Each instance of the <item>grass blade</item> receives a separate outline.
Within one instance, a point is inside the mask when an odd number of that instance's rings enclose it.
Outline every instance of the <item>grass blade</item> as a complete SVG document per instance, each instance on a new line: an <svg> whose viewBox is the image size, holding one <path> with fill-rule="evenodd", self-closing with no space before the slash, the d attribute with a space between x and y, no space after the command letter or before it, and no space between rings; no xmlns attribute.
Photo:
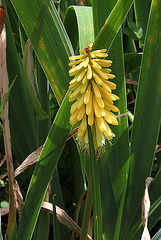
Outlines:
<svg viewBox="0 0 161 240"><path fill-rule="evenodd" d="M121 26L131 6L133 2L133 0L118 0L117 4L115 6L102 27L101 31L98 34L95 40L93 47L93 49L96 49L97 47L102 48L104 48L105 45L108 51ZM95 34L97 34L98 30L96 27L97 23L94 18ZM97 6L96 8L95 6L94 11L98 11ZM93 12L93 15L95 15L95 12ZM100 11L102 10L101 8Z"/></svg>
<svg viewBox="0 0 161 240"><path fill-rule="evenodd" d="M54 5L53 1L49 1L37 0L33 1L31 0L27 1L23 0L12 0L12 3L27 34L31 42L33 48L47 77L54 92L56 96L58 103L60 104L67 90L69 77L67 75L69 68L67 64L68 62L68 56L73 54L73 50L71 44L62 22Z"/></svg>
<svg viewBox="0 0 161 240"><path fill-rule="evenodd" d="M95 153L92 136L91 129L88 125L89 146L90 150L90 160L92 176L92 182L93 200L93 212L94 230L94 238L97 240L98 240L102 239L102 213L101 198L100 185L99 181L98 168L98 161L96 160Z"/></svg>
<svg viewBox="0 0 161 240"><path fill-rule="evenodd" d="M126 182L126 175L128 172L128 158L129 154L128 137L128 130L127 117L125 116L119 119L119 125L115 127L110 126L113 130L116 136L113 140L113 145L112 147L107 144L106 148L106 152L99 161L100 175L101 187L102 199L103 217L104 235L105 239L113 239L115 230L116 223L118 216L118 210L120 205L120 201L125 190ZM106 42L106 35L111 34L111 29L110 27L111 21L108 17L107 25L102 36L97 44L97 38L95 47L100 48L98 44L108 49L111 46L109 53L109 58L112 59L113 63L111 67L116 77L113 81L117 84L117 88L114 92L119 96L121 100L116 103L121 113L127 112L126 105L126 91L124 77L123 51L122 42L121 37L122 39L121 31L116 35L113 35L113 38L116 36L116 40L109 38ZM101 18L98 20L94 20L94 22L100 21L100 29L102 24L112 9L114 5L114 1L108 1L108 7L102 11L102 6L106 2L102 0L93 2L94 9L94 18ZM117 9L115 13L118 18L120 9L116 8ZM97 37L98 39L101 33L104 30L101 30ZM95 26L96 30L97 32L97 26ZM117 30L118 32L119 26Z"/></svg>
<svg viewBox="0 0 161 240"><path fill-rule="evenodd" d="M161 30L161 18L160 14L161 8L161 1L153 1L149 21L148 28L142 62L139 83L135 113L131 146L130 169L129 175L129 179L126 203L126 213L123 214L125 218L123 223L127 231L131 227L128 219L133 219L142 199L144 188L144 184L146 177L150 175L153 162L157 139L160 127L160 107L161 103L160 86L160 70L161 60L158 54L161 50L161 42L160 38Z"/></svg>
<svg viewBox="0 0 161 240"><path fill-rule="evenodd" d="M23 210L19 227L17 236L17 240L21 240L23 235L23 240L27 240L31 238L41 206L46 190L59 158L62 151L67 138L71 127L69 124L69 114L70 104L68 100L68 93L63 101L61 106L57 114L48 136L43 149L40 156L39 161L35 169L28 191L26 198L25 204ZM59 142L56 140L59 139Z"/></svg>
<svg viewBox="0 0 161 240"><path fill-rule="evenodd" d="M68 9L68 10L65 17L64 22L67 32L70 38L73 45L74 50L76 51L78 47L78 44L80 49L84 49L88 44L94 41L93 19L92 13L92 9L91 7L79 6L70 6Z"/></svg>
<svg viewBox="0 0 161 240"><path fill-rule="evenodd" d="M134 1L135 11L136 21L137 25L143 29L143 41L145 38L146 32L148 20L150 9L151 4L152 0L147 0L139 1L141 0L136 0Z"/></svg>

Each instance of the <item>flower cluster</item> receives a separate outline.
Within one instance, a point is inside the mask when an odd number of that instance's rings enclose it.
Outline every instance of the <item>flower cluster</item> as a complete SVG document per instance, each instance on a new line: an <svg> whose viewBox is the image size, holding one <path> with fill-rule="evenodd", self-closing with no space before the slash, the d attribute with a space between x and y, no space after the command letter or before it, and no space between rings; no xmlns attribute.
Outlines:
<svg viewBox="0 0 161 240"><path fill-rule="evenodd" d="M69 76L74 77L70 82L69 88L72 92L69 98L70 102L76 101L72 104L70 112L71 114L70 120L70 124L73 125L80 124L77 136L78 143L81 149L86 149L89 154L89 145L87 123L91 128L93 139L94 146L97 158L102 155L104 149L105 143L105 138L109 141L115 136L108 124L118 125L117 117L110 111L117 112L120 110L115 106L113 105L113 101L117 100L120 98L111 92L116 89L116 85L108 79L113 79L115 76L111 74L111 70L107 67L111 67L112 61L103 59L108 56L106 49L92 51L92 43L83 50L79 50L82 55L68 57L70 61L69 66L73 67L69 71Z"/></svg>

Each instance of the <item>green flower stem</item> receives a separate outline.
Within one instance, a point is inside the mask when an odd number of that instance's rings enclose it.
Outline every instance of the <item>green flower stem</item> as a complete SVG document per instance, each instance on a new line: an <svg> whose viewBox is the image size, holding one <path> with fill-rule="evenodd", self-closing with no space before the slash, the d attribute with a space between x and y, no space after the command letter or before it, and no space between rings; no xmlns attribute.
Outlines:
<svg viewBox="0 0 161 240"><path fill-rule="evenodd" d="M98 166L98 162L96 159L94 147L93 143L93 139L91 129L91 128L88 124L88 132L89 142L90 160L91 169L92 179L92 185L93 203L93 217L94 235L94 239L98 240L102 239L102 210L101 199L101 195L99 179Z"/></svg>
<svg viewBox="0 0 161 240"><path fill-rule="evenodd" d="M87 238L88 226L89 226L91 211L93 201L92 186L92 179L90 176L89 180L87 194L86 202L85 207L83 219L82 228L80 239L81 240L86 240Z"/></svg>

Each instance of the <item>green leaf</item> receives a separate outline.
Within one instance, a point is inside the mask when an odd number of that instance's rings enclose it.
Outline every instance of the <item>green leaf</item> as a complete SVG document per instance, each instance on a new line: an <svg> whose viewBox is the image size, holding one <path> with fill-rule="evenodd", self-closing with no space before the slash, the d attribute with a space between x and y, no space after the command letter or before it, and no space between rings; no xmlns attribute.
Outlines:
<svg viewBox="0 0 161 240"><path fill-rule="evenodd" d="M151 203L151 207L149 221L149 226L151 230L153 228L156 223L159 219L160 218L159 214L161 210L161 196L158 186L160 186L161 182L161 169L160 169L150 186L149 192L150 196ZM157 208L154 207L157 205ZM152 210L152 215L151 213Z"/></svg>
<svg viewBox="0 0 161 240"><path fill-rule="evenodd" d="M54 5L53 1L49 1L37 0L33 1L31 0L27 1L23 0L11 0L12 3L26 32L29 38L33 48L47 77L54 92L58 102L60 104L67 90L68 85L69 77L67 73L69 69L68 62L68 56L73 54L73 50L71 44L62 22Z"/></svg>
<svg viewBox="0 0 161 240"><path fill-rule="evenodd" d="M90 224L91 211L93 203L92 181L92 175L89 179L88 184L87 195L85 205L83 218L82 227L80 238L80 240L83 240L87 238L88 229ZM95 227L95 222L94 225ZM94 231L95 233L95 228Z"/></svg>
<svg viewBox="0 0 161 240"><path fill-rule="evenodd" d="M98 160L96 160L95 152L94 148L92 135L91 128L92 127L88 126L89 148L90 150L90 161L92 177L92 183L93 201L93 212L94 230L94 238L97 240L102 239L102 213L101 196L100 185L99 181Z"/></svg>
<svg viewBox="0 0 161 240"><path fill-rule="evenodd" d="M161 228L154 236L152 239L153 240L160 240L161 238Z"/></svg>
<svg viewBox="0 0 161 240"><path fill-rule="evenodd" d="M161 8L161 1L153 1L148 28L145 44L145 47L142 60L138 91L137 96L137 100L135 110L133 129L132 135L131 148L129 179L128 185L125 211L123 215L124 219L123 222L124 228L128 232L131 227L132 222L138 209L139 209L144 190L144 185L146 177L150 175L153 162L158 135L160 127L160 109L161 101L160 86L161 82L160 71L161 60L158 54L161 50L161 43L160 39L161 31L161 18L160 14Z"/></svg>
<svg viewBox="0 0 161 240"><path fill-rule="evenodd" d="M54 239L60 240L60 237L58 225L58 221L56 213L56 208L54 198L53 196L53 235Z"/></svg>
<svg viewBox="0 0 161 240"><path fill-rule="evenodd" d="M94 17L94 23L95 35L97 35L93 47L93 49L100 48L98 49L106 47L108 51L121 26L133 2L133 0L118 0L117 4L115 6L108 17L103 26L98 23L99 16L98 18ZM100 14L103 8L105 12L106 7L107 9L106 1L104 0L104 1L99 1L93 2L94 7L93 14L94 16ZM97 26L102 27L100 32L98 34L98 32L99 30ZM102 2L102 4L101 9L99 6L101 3ZM113 5L113 1L111 4ZM100 13L97 12L100 11Z"/></svg>
<svg viewBox="0 0 161 240"><path fill-rule="evenodd" d="M29 41L27 41L24 49L23 62L24 81L26 88L27 93L29 97L29 100L35 112L38 118L43 119L48 118L48 116L44 110L43 109L39 99L38 98L35 87L36 83L34 73L34 69L33 54L33 50Z"/></svg>
<svg viewBox="0 0 161 240"><path fill-rule="evenodd" d="M22 214L17 236L17 240L21 240L23 235L23 240L27 240L31 238L35 225L40 209L46 190L59 158L64 146L69 133L71 127L69 124L69 112L70 106L68 93L66 96L63 101L54 121L40 156L39 161L37 164L31 180Z"/></svg>
<svg viewBox="0 0 161 240"><path fill-rule="evenodd" d="M141 61L142 57L142 53L126 53L128 54L124 54L124 58L125 64L126 73L130 73L135 70L140 68Z"/></svg>
<svg viewBox="0 0 161 240"><path fill-rule="evenodd" d="M152 0L145 0L139 1L141 0L135 0L134 3L134 7L135 11L136 21L137 25L143 29L143 39L145 39L146 32L148 20L149 16L150 8Z"/></svg>
<svg viewBox="0 0 161 240"><path fill-rule="evenodd" d="M9 95L9 114L11 134L12 144L13 150L17 160L21 162L24 158L36 148L36 133L34 127L33 118L31 115L31 109L27 102L26 90L25 89L22 68L22 64L20 56L18 54L13 36L13 31L11 28L10 16L11 15L7 14L6 24L7 44L6 55L7 53L7 67L9 82L17 76L17 78L14 84L14 88L12 90ZM11 5L10 1L6 3ZM5 6L5 1L4 4Z"/></svg>
<svg viewBox="0 0 161 240"><path fill-rule="evenodd" d="M119 118L119 125L114 127L110 126L114 132L116 136L113 140L113 146L109 146L107 142L106 147L106 152L103 154L102 159L99 160L99 172L101 184L102 203L103 221L104 235L105 239L113 239L115 230L116 223L119 218L118 211L122 197L124 193L126 184L126 175L128 172L128 158L129 154L128 131L127 116ZM100 23L99 27L102 27L101 23L103 23L106 18L108 19L106 25L100 32L97 36L95 43L94 48L99 49L103 47L109 50L110 46L109 57L113 62L111 67L116 77L113 81L117 84L117 89L113 92L121 98L116 104L122 114L127 112L126 105L126 93L124 72L123 57L123 48L121 40L122 36L120 31L117 35L110 32L112 25L117 28L116 34L119 29L122 23L116 21L116 17L119 18L120 12L120 7L122 7L122 12L126 15L129 8L125 3L125 7L123 10L123 5L117 5L118 4L124 4L119 1L115 6L109 17L107 18L115 3L114 1L109 1L108 6L104 7L107 2L102 0L102 1L93 1L94 13L93 15L94 19L94 23L99 22ZM95 23L95 33L98 27ZM113 19L115 19L115 24L112 23ZM111 34L111 38L107 36Z"/></svg>
<svg viewBox="0 0 161 240"><path fill-rule="evenodd" d="M10 86L9 87L9 88L3 100L2 99L2 103L0 105L0 119L1 117L2 112L1 114L2 110L2 109L7 98L12 88L17 77L17 75L13 80Z"/></svg>
<svg viewBox="0 0 161 240"><path fill-rule="evenodd" d="M94 41L93 19L92 13L92 9L91 7L79 6L70 6L68 9L68 10L65 17L64 22L67 32L70 38L73 45L74 50L76 51L78 47L78 44L80 49L84 49L88 44Z"/></svg>
<svg viewBox="0 0 161 240"><path fill-rule="evenodd" d="M137 27L135 22L129 21L128 23L128 27L125 27L124 29L124 33L128 35L130 37L135 40L139 40L141 39L143 35L143 31L142 28L138 27Z"/></svg>
<svg viewBox="0 0 161 240"><path fill-rule="evenodd" d="M41 210L39 216L38 220L34 234L33 238L31 239L36 240L48 240L49 238L50 221L50 215L49 213L44 211L45 210Z"/></svg>
<svg viewBox="0 0 161 240"><path fill-rule="evenodd" d="M122 198L121 199L119 208L118 213L116 224L115 228L115 232L114 235L113 240L119 240L121 226L122 218L123 210L124 206L124 202L126 194L128 175L126 177L126 181L124 191L122 195Z"/></svg>
<svg viewBox="0 0 161 240"><path fill-rule="evenodd" d="M111 147L107 142L106 147L106 152L99 161L100 173L102 195L102 199L104 199L103 204L102 202L103 208L103 212L105 212L103 221L104 223L104 230L107 237L110 236L112 240L115 229L117 219L118 209L120 205L121 198L125 188L126 182L126 174L128 174L129 160L128 162L129 150L128 141L127 116L124 116L119 119L119 126L109 126L115 134L115 138L113 140L113 144ZM114 42L109 53L110 59L112 59L113 63L111 67L116 77L113 81L117 84L117 88L113 93L116 94L121 98L116 104L122 114L127 112L126 105L126 97L124 76L123 59L122 45L121 38L121 33L119 33ZM106 203L108 198L108 204Z"/></svg>

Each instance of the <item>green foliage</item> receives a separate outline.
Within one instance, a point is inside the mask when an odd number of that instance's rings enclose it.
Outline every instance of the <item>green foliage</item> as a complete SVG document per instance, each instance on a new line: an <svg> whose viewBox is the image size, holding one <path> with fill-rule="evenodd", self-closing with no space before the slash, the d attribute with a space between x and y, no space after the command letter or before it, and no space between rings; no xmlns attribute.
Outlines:
<svg viewBox="0 0 161 240"><path fill-rule="evenodd" d="M87 195L87 204L81 210L78 225L82 226L81 240L87 231L85 224L89 224L91 204L93 200L93 236L95 240L100 240L102 236L106 240L117 240L121 239L130 240L140 239L143 230L141 222L141 204L146 177L151 176L155 157L160 163L160 155L154 155L160 131L160 116L161 96L160 92L161 76L160 72L161 60L159 53L161 49L161 0L150 1L128 0L105 0L83 1L86 6L76 6L76 1L11 0L3 3L7 12L6 28L7 34L7 68L10 81L9 98L9 118L11 131L12 149L15 167L21 163L29 154L43 144L43 148L37 163L18 178L18 182L25 196L23 211L14 240L45 239L70 239L69 233L66 228L56 221L55 204L64 209L74 219L75 206L85 190L85 185L89 185L89 191ZM85 153L81 152L75 140L67 140L72 128L69 123L70 111L68 84L70 80L69 74L68 57L78 53L79 48L84 49L90 42L94 42L93 49L107 48L109 57L113 61L112 70L116 77L114 81L118 88L113 92L121 98L116 104L120 111L119 125L112 128L116 136L111 147L107 142L106 151L100 160L96 161L92 141L90 136L90 160ZM160 187L161 181L161 172L159 164L157 170L153 171L154 180L151 185L149 191L151 202L148 225L150 231L160 219L161 203ZM54 201L53 219L40 209L50 182L52 182L51 199L55 194ZM134 121L128 123L128 108L134 116ZM138 85L126 85L125 80L134 80ZM160 230L153 238L153 240L160 239ZM4 152L3 145L0 152ZM6 171L4 165L1 170ZM2 205L4 199L0 199Z"/></svg>

